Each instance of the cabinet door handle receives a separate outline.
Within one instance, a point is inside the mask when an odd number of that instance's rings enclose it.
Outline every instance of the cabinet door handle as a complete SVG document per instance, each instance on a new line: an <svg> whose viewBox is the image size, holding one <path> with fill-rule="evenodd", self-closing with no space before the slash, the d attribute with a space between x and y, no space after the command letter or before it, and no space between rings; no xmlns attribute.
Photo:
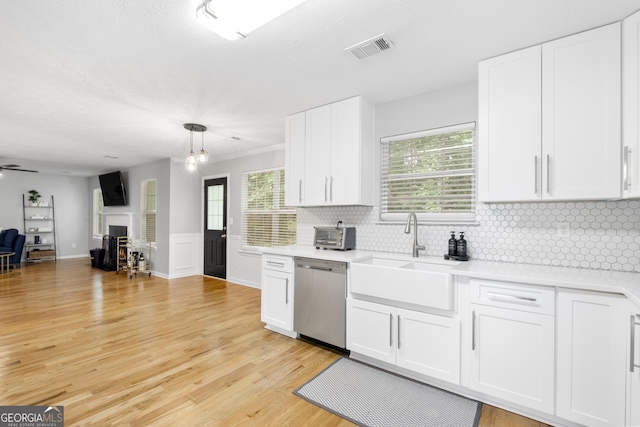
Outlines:
<svg viewBox="0 0 640 427"><path fill-rule="evenodd" d="M547 168L546 173L546 190L547 194L550 194L550 163L551 159L549 154L547 154L546 159Z"/></svg>
<svg viewBox="0 0 640 427"><path fill-rule="evenodd" d="M299 182L299 203L302 203L302 179L300 179Z"/></svg>
<svg viewBox="0 0 640 427"><path fill-rule="evenodd" d="M328 184L328 179L325 175L324 198L326 203L328 200L327 190Z"/></svg>
<svg viewBox="0 0 640 427"><path fill-rule="evenodd" d="M393 345L392 335L393 319L393 315L391 312L389 316L390 321L390 325L389 332L390 330L389 339L389 346L392 347Z"/></svg>
<svg viewBox="0 0 640 427"><path fill-rule="evenodd" d="M630 187L629 162L629 154L631 151L628 146L625 146L623 150L623 178L624 176L623 187L624 191L628 191Z"/></svg>
<svg viewBox="0 0 640 427"><path fill-rule="evenodd" d="M472 351L475 351L476 345L475 334L475 330L476 316L475 311L476 310L472 311Z"/></svg>
<svg viewBox="0 0 640 427"><path fill-rule="evenodd" d="M534 194L538 194L538 155L534 156Z"/></svg>
<svg viewBox="0 0 640 427"><path fill-rule="evenodd" d="M400 349L401 347L401 318L398 314L397 321L397 339L397 348Z"/></svg>
<svg viewBox="0 0 640 427"><path fill-rule="evenodd" d="M266 261L266 264L274 266L283 267L286 265L282 262Z"/></svg>
<svg viewBox="0 0 640 427"><path fill-rule="evenodd" d="M289 300L288 292L289 284L289 280L287 277L285 280L285 304L287 304L288 306Z"/></svg>
<svg viewBox="0 0 640 427"><path fill-rule="evenodd" d="M631 315L630 318L631 322L630 323L630 372L633 373L635 368L640 368L640 365L635 363L635 327L640 326L640 322L636 320L637 316L640 320L640 315Z"/></svg>
<svg viewBox="0 0 640 427"><path fill-rule="evenodd" d="M488 292L486 294L490 299L494 299L512 301L518 301L530 303L534 303L537 302L537 298L519 296L515 295L500 294L496 293Z"/></svg>

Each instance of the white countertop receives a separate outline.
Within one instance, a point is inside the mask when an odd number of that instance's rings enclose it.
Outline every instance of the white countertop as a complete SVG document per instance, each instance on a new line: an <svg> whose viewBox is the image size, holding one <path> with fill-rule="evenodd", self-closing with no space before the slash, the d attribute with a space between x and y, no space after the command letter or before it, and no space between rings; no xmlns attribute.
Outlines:
<svg viewBox="0 0 640 427"><path fill-rule="evenodd" d="M623 294L640 307L640 273L538 265L474 260L467 262L460 262L451 270L451 274L490 280L508 281L521 283L615 293ZM356 250L350 251L342 251L315 249L314 246L291 246L264 249L264 253L291 256L305 257L342 262L357 262L373 256L392 259L400 259L410 261L436 262L440 263L449 262L440 257L425 257L413 258L409 255Z"/></svg>
<svg viewBox="0 0 640 427"><path fill-rule="evenodd" d="M511 281L520 283L559 287L605 292L624 294L636 304L640 306L640 273L551 266L485 261L470 261L461 263L452 270L452 274L463 276L492 280Z"/></svg>
<svg viewBox="0 0 640 427"><path fill-rule="evenodd" d="M354 250L346 251L329 250L317 249L312 246L307 246L298 245L294 246L288 246L268 248L264 248L263 253L268 254L273 254L289 256L303 257L342 262L354 262L366 259L374 254L374 252Z"/></svg>

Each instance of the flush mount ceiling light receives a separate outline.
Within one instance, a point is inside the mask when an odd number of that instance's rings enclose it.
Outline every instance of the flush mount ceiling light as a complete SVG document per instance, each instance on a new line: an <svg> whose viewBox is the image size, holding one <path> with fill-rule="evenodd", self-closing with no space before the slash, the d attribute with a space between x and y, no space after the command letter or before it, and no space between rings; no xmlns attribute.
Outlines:
<svg viewBox="0 0 640 427"><path fill-rule="evenodd" d="M288 11L306 0L279 0L275 1L253 0L203 0L201 5L197 7L196 14L198 20L202 25L228 40L236 40L246 38L250 32Z"/></svg>
<svg viewBox="0 0 640 427"><path fill-rule="evenodd" d="M203 133L207 130L206 126L198 124L191 123L187 123L183 125L185 129L190 130L190 151L187 157L185 162L185 166L188 171L196 171L198 163L205 163L208 159L208 153L204 149L204 140ZM202 137L202 142L201 149L198 154L195 153L193 147L193 132L200 132Z"/></svg>

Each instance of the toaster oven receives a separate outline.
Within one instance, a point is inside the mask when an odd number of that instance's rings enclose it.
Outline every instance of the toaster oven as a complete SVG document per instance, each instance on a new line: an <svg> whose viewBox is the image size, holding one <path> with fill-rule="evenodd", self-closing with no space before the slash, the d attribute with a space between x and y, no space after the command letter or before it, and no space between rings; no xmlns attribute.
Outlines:
<svg viewBox="0 0 640 427"><path fill-rule="evenodd" d="M356 241L356 231L355 227L343 227L340 226L336 227L315 227L314 244L317 249L328 249L341 250L343 251L355 249Z"/></svg>

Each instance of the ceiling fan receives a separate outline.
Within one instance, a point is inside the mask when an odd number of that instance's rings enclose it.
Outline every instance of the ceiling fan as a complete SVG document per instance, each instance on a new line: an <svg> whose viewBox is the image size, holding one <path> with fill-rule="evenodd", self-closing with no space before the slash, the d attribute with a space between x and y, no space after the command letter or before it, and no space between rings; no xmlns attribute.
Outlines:
<svg viewBox="0 0 640 427"><path fill-rule="evenodd" d="M22 169L20 165L14 164L7 164L5 165L0 165L0 174L1 174L3 170L12 171L29 172L33 173L37 173L39 171L34 170L24 169Z"/></svg>

